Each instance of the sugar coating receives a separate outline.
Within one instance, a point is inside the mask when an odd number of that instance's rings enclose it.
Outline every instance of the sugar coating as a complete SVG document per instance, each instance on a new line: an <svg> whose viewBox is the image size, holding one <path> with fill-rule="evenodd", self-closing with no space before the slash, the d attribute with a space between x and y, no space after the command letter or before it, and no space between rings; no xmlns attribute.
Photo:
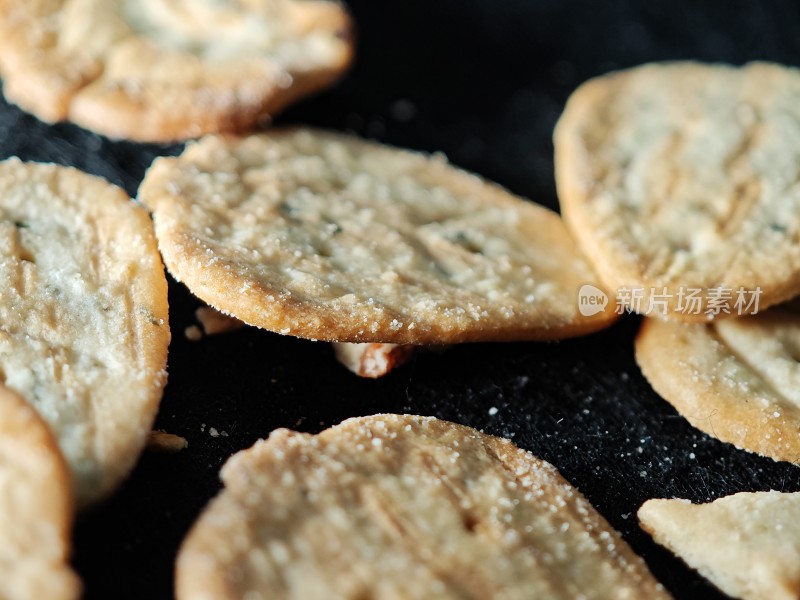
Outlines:
<svg viewBox="0 0 800 600"><path fill-rule="evenodd" d="M67 0L20 2L0 0L0 67L6 96L46 121L70 120L106 135L146 141L164 141L195 137L207 132L248 129L295 100L332 83L340 76L353 57L349 18L339 2L321 0L246 0L240 2L209 0Z"/></svg>
<svg viewBox="0 0 800 600"><path fill-rule="evenodd" d="M715 316L713 312L678 311L680 287L703 289L703 309L709 308L707 289L761 289L760 309L800 294L800 186L796 185L800 171L800 70L767 63L752 63L742 67L679 62L647 65L597 78L581 86L570 99L555 132L557 181L563 216L608 287L667 288L670 294L668 318L702 320ZM732 310L736 296L721 304Z"/></svg>
<svg viewBox="0 0 800 600"><path fill-rule="evenodd" d="M269 439L233 456L221 470L225 489L211 504L189 534L178 556L176 589L179 600L202 598L509 598L664 598L668 597L624 541L553 467L504 440L481 434L476 430L427 417L379 415L348 420L315 436L283 430L274 431Z"/></svg>
<svg viewBox="0 0 800 600"><path fill-rule="evenodd" d="M613 310L586 318L578 313L578 289L596 278L556 214L453 167L443 159L395 149L347 136L306 129L287 129L241 138L211 136L189 146L181 157L157 159L140 188L139 198L153 210L159 244L169 271L209 304L250 324L287 334L319 340L413 344L484 340L557 339L603 328L614 319Z"/></svg>
<svg viewBox="0 0 800 600"><path fill-rule="evenodd" d="M20 162L13 159L0 163L0 382L22 395L39 412L53 430L73 474L75 492L80 504L95 501L110 492L130 470L144 445L158 407L164 385L169 331L166 280L149 218L121 189L71 168Z"/></svg>
<svg viewBox="0 0 800 600"><path fill-rule="evenodd" d="M780 460L800 462L800 387L800 316L797 303L789 303L749 317L715 321L710 325L670 323L648 319L636 339L636 359L653 388L673 405L691 424L712 436L741 448Z"/></svg>
<svg viewBox="0 0 800 600"><path fill-rule="evenodd" d="M0 384L0 539L0 597L10 599L46 598L56 600L71 600L80 597L80 582L68 565L72 519L72 500L67 466L49 429L33 408L17 395Z"/></svg>
<svg viewBox="0 0 800 600"><path fill-rule="evenodd" d="M769 492L743 492L719 499L707 504L695 505L686 500L655 499L647 501L640 509L638 514L642 527L651 534L658 543L667 547L716 585L729 596L746 600L788 600L797 598L800 593L800 493Z"/></svg>

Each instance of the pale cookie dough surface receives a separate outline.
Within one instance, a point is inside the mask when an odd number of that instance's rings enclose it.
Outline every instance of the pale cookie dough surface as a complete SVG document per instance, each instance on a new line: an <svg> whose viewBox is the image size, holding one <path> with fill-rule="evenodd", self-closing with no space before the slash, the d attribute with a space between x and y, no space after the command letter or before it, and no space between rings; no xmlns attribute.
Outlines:
<svg viewBox="0 0 800 600"><path fill-rule="evenodd" d="M431 417L381 415L348 420L315 436L281 430L228 460L221 473L226 488L208 507L185 540L177 561L176 583L178 600L241 598L308 599L484 598L525 599L668 598L641 561L589 503L549 465L507 441Z"/></svg>
<svg viewBox="0 0 800 600"><path fill-rule="evenodd" d="M152 209L160 248L169 271L205 302L250 324L286 334L329 341L440 344L468 341L539 339L558 339L601 329L615 318L612 309L587 318L578 313L578 289L596 278L556 214L449 165L444 159L395 149L343 135L305 129L289 129L244 138L212 136L190 145L181 157L158 159L145 177L138 198Z"/></svg>
<svg viewBox="0 0 800 600"><path fill-rule="evenodd" d="M656 542L668 548L731 597L747 600L794 600L800 596L800 493L772 492L740 493L719 499L711 503L695 505L687 500L652 499L643 504L638 513L641 527L652 535Z"/></svg>
<svg viewBox="0 0 800 600"><path fill-rule="evenodd" d="M644 374L655 390L676 408L691 424L712 436L741 448L780 460L800 462L800 316L796 305L788 304L746 318L715 321L709 325L668 322L652 319L646 320L636 340L636 359Z"/></svg>
<svg viewBox="0 0 800 600"><path fill-rule="evenodd" d="M73 510L68 469L49 429L33 408L17 395L0 385L0 540L0 596L5 600L31 600L37 598L57 600L72 600L79 598L81 584L68 565Z"/></svg>
<svg viewBox="0 0 800 600"><path fill-rule="evenodd" d="M75 492L80 505L97 500L109 493L132 468L149 435L166 379L166 363L169 334L166 279L148 215L115 186L71 168L21 162L13 159L0 163L0 382L19 393L38 410L53 430L73 474Z"/></svg>
<svg viewBox="0 0 800 600"><path fill-rule="evenodd" d="M555 131L557 185L564 218L608 288L644 288L648 297L652 288L672 295L665 317L698 321L721 315L756 312L744 302L738 308L736 291L761 289L760 308L786 300L800 293L800 100L800 70L766 63L752 63L741 68L693 63L651 64L585 82L571 97ZM678 296L682 286L687 294L696 288L705 299L700 311ZM646 312L648 304L644 302L638 312ZM725 306L717 315L715 305Z"/></svg>
<svg viewBox="0 0 800 600"><path fill-rule="evenodd" d="M206 132L247 130L294 101L334 82L352 60L351 24L340 3L324 0L32 0L24 2L0 0L0 68L6 97L49 123L68 119L105 135L145 141L169 141L198 136Z"/></svg>

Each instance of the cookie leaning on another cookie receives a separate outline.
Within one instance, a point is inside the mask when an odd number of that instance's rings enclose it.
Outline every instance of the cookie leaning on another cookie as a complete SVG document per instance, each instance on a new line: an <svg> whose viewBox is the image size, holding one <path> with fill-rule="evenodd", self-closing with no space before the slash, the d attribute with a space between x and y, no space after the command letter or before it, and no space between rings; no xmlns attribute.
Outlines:
<svg viewBox="0 0 800 600"><path fill-rule="evenodd" d="M247 0L243 2L199 0L0 0L0 68L6 97L48 122L68 120L110 137L149 141L172 141L219 131L247 130L298 99L333 83L347 67L352 59L351 23L341 4L325 0Z"/></svg>
<svg viewBox="0 0 800 600"><path fill-rule="evenodd" d="M179 600L257 597L312 600L318 598L474 598L624 599L668 597L641 561L591 506L552 466L505 441L462 426L428 417L379 415L346 421L315 436L283 430L274 431L267 440L233 456L221 470L225 488L209 506L186 538L177 559L176 595Z"/></svg>
<svg viewBox="0 0 800 600"><path fill-rule="evenodd" d="M596 278L556 214L512 195L501 188L448 165L444 159L391 148L344 135L306 129L288 129L247 137L210 136L188 146L181 157L157 159L142 183L138 198L153 211L159 246L170 273L207 303L252 325L295 336L330 341L420 344L564 338L598 330L610 324L616 315L611 310L584 317L578 310L578 290Z"/></svg>
<svg viewBox="0 0 800 600"><path fill-rule="evenodd" d="M651 534L657 543L667 547L731 597L749 600L794 600L800 596L800 493L770 492L738 493L707 504L695 505L686 500L653 499L645 502L638 512L642 528Z"/></svg>
<svg viewBox="0 0 800 600"><path fill-rule="evenodd" d="M800 366L797 361L800 351L800 308L790 303L748 317L715 321L709 325L667 322L650 318L644 322L636 340L636 359L644 374L655 390L676 408L692 425L721 440L777 460L800 463Z"/></svg>
<svg viewBox="0 0 800 600"><path fill-rule="evenodd" d="M133 466L148 437L162 395L170 334L169 330L166 279L148 214L116 186L68 167L27 163L14 159L0 162L0 381L30 402L50 425L71 468L78 504L99 500L117 486Z"/></svg>
<svg viewBox="0 0 800 600"><path fill-rule="evenodd" d="M555 131L556 176L563 217L605 283L638 312L648 313L650 296L668 302L661 316L683 320L706 320L719 315L752 313L800 294L800 186L796 185L800 160L800 70L767 63L752 63L742 68L686 62L647 65L594 79L582 85L570 98ZM644 301L635 299L632 289L642 290Z"/></svg>
<svg viewBox="0 0 800 600"><path fill-rule="evenodd" d="M30 600L38 598L53 600L69 600L79 598L81 584L69 567L68 561L73 510L68 469L50 430L33 408L17 395L0 384L0 540L0 596L5 600Z"/></svg>

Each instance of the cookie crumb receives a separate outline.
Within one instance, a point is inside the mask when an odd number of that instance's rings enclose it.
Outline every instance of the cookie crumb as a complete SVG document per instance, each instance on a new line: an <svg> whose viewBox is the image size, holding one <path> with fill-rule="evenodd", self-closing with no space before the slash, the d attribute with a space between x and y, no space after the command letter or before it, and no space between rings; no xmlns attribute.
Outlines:
<svg viewBox="0 0 800 600"><path fill-rule="evenodd" d="M184 333L187 340L195 342L199 341L203 338L203 333L200 328L196 325L192 325L185 328Z"/></svg>
<svg viewBox="0 0 800 600"><path fill-rule="evenodd" d="M188 447L188 442L184 437L158 430L154 430L149 434L146 447L148 451L159 453L177 453Z"/></svg>

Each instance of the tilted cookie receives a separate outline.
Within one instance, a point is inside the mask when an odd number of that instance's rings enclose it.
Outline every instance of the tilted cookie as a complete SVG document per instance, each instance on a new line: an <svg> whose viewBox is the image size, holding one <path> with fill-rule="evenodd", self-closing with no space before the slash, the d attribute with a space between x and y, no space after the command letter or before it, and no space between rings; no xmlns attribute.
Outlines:
<svg viewBox="0 0 800 600"><path fill-rule="evenodd" d="M741 68L693 63L649 64L595 79L581 86L571 97L555 131L557 185L564 218L609 289L619 290L620 300L635 310L681 320L705 320L729 314L749 314L800 294L800 187L795 185L800 152L800 70L766 63L752 63Z"/></svg>
<svg viewBox="0 0 800 600"><path fill-rule="evenodd" d="M615 316L611 310L585 317L578 311L578 289L596 278L555 213L511 195L503 189L450 166L443 159L391 148L344 135L306 129L288 129L243 138L211 136L189 146L181 157L158 159L147 173L138 197L153 210L159 246L169 271L205 302L252 325L295 336L331 341L430 344L496 340L555 339L582 334L608 326Z"/></svg>
<svg viewBox="0 0 800 600"><path fill-rule="evenodd" d="M206 509L185 540L177 560L176 587L178 600L206 598L424 598L668 598L640 559L594 509L552 466L507 441L480 433L473 429L428 417L379 415L348 420L315 436L282 430L231 458L221 470L225 489Z"/></svg>
<svg viewBox="0 0 800 600"><path fill-rule="evenodd" d="M638 512L641 527L653 536L656 542L668 548L730 596L747 600L794 600L800 596L800 493L770 492L738 493L707 504L695 505L687 500L654 499L645 502Z"/></svg>
<svg viewBox="0 0 800 600"><path fill-rule="evenodd" d="M169 141L198 136L206 132L246 130L298 99L333 83L351 62L352 48L349 17L338 2L321 0L71 0L0 0L0 68L6 97L49 123L68 119L107 136L145 141Z"/></svg>
<svg viewBox="0 0 800 600"><path fill-rule="evenodd" d="M39 598L58 600L72 600L80 596L80 582L70 569L68 563L70 533L73 515L69 476L66 464L49 429L33 408L17 395L0 385L0 540L0 597L6 600L28 600Z"/></svg>
<svg viewBox="0 0 800 600"><path fill-rule="evenodd" d="M691 424L712 436L741 448L780 460L800 462L800 364L796 361L800 353L800 313L795 305L788 304L748 317L715 321L709 325L669 322L653 319L646 320L636 340L636 359L644 374L655 390L676 408Z"/></svg>
<svg viewBox="0 0 800 600"><path fill-rule="evenodd" d="M97 500L110 492L131 469L150 432L166 379L165 371L169 334L166 280L147 212L133 203L122 190L98 178L63 166L22 163L14 159L0 163L0 381L30 402L50 425L72 470L76 495L80 504Z"/></svg>

